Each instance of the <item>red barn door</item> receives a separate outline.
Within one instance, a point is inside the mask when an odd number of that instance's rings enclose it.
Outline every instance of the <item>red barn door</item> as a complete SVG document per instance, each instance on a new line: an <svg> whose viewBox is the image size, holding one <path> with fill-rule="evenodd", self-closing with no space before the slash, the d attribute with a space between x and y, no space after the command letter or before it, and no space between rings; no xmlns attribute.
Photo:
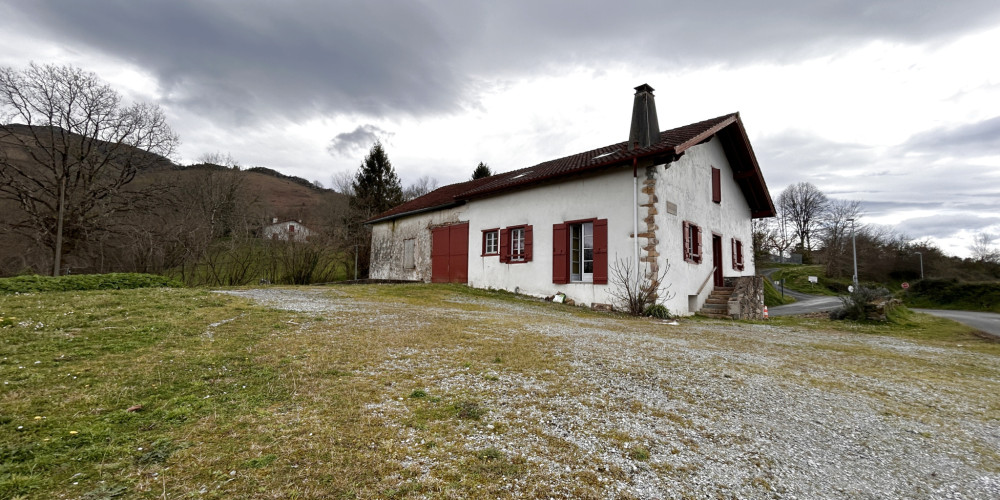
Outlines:
<svg viewBox="0 0 1000 500"><path fill-rule="evenodd" d="M468 275L468 256L469 228L468 223L440 227L432 229L432 283L466 283Z"/></svg>

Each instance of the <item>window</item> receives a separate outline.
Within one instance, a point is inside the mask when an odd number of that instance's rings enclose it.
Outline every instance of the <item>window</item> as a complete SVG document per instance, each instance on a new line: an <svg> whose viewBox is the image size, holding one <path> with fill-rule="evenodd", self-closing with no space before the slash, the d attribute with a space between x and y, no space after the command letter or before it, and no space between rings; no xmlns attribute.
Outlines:
<svg viewBox="0 0 1000 500"><path fill-rule="evenodd" d="M482 255L495 255L499 254L499 229L492 229L483 231L482 248Z"/></svg>
<svg viewBox="0 0 1000 500"><path fill-rule="evenodd" d="M573 282L601 284L608 284L608 232L607 219L590 219L579 221L572 221L553 225L553 283L566 284Z"/></svg>
<svg viewBox="0 0 1000 500"><path fill-rule="evenodd" d="M695 224L685 221L683 224L683 254L685 261L693 263L701 263L701 228Z"/></svg>
<svg viewBox="0 0 1000 500"><path fill-rule="evenodd" d="M510 259L512 262L523 261L525 260L525 232L523 227L518 228L509 229L510 239Z"/></svg>
<svg viewBox="0 0 1000 500"><path fill-rule="evenodd" d="M711 171L712 179L712 201L716 203L721 203L721 172L719 168L712 167Z"/></svg>
<svg viewBox="0 0 1000 500"><path fill-rule="evenodd" d="M499 230L499 253L501 262L508 263L522 263L532 261L532 226L528 225L522 226L514 226Z"/></svg>
<svg viewBox="0 0 1000 500"><path fill-rule="evenodd" d="M733 238L731 241L732 247L732 261L733 269L742 271L744 269L743 248L742 242L738 239Z"/></svg>
<svg viewBox="0 0 1000 500"><path fill-rule="evenodd" d="M293 233L295 230L295 226L293 225L289 225L288 228L288 232Z"/></svg>
<svg viewBox="0 0 1000 500"><path fill-rule="evenodd" d="M415 267L414 251L415 247L415 239L407 239L403 241L403 269L414 269Z"/></svg>
<svg viewBox="0 0 1000 500"><path fill-rule="evenodd" d="M569 225L570 241L570 277L571 281L593 282L593 222L585 222L583 223L573 224Z"/></svg>

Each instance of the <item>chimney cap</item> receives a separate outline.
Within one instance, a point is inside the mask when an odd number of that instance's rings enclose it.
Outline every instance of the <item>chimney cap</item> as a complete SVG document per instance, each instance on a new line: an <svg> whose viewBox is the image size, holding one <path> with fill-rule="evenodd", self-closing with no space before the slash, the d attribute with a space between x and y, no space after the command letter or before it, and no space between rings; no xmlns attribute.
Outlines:
<svg viewBox="0 0 1000 500"><path fill-rule="evenodd" d="M652 88L649 84L644 83L644 84L638 86L634 88L637 92L637 93L644 92L652 92L656 89Z"/></svg>

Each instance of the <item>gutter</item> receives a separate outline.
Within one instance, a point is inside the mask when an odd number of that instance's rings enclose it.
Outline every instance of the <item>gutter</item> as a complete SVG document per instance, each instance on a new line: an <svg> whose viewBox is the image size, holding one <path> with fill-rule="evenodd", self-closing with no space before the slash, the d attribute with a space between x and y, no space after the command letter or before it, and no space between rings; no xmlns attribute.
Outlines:
<svg viewBox="0 0 1000 500"><path fill-rule="evenodd" d="M641 272L641 263L639 258L638 227L639 210L638 207L638 182L637 173L638 157L633 157L633 210L634 214L633 225L634 254L636 269L636 284L638 285Z"/></svg>
<svg viewBox="0 0 1000 500"><path fill-rule="evenodd" d="M413 215L459 206L465 204L466 200L458 200L453 202L435 206L408 211L379 218L370 220L363 222L363 225L371 225L377 223L391 220Z"/></svg>

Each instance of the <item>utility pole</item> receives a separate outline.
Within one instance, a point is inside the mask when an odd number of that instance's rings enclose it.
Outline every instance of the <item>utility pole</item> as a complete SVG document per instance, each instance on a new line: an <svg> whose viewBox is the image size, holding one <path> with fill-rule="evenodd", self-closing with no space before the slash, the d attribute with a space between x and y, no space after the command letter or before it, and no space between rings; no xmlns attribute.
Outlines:
<svg viewBox="0 0 1000 500"><path fill-rule="evenodd" d="M853 283L856 290L858 286L858 280L857 259L856 248L855 225L855 218L851 218L847 219L851 224L852 245L853 257Z"/></svg>
<svg viewBox="0 0 1000 500"><path fill-rule="evenodd" d="M924 278L924 272L922 258L922 252L917 251L916 254L918 255L920 264L920 279L923 280Z"/></svg>

